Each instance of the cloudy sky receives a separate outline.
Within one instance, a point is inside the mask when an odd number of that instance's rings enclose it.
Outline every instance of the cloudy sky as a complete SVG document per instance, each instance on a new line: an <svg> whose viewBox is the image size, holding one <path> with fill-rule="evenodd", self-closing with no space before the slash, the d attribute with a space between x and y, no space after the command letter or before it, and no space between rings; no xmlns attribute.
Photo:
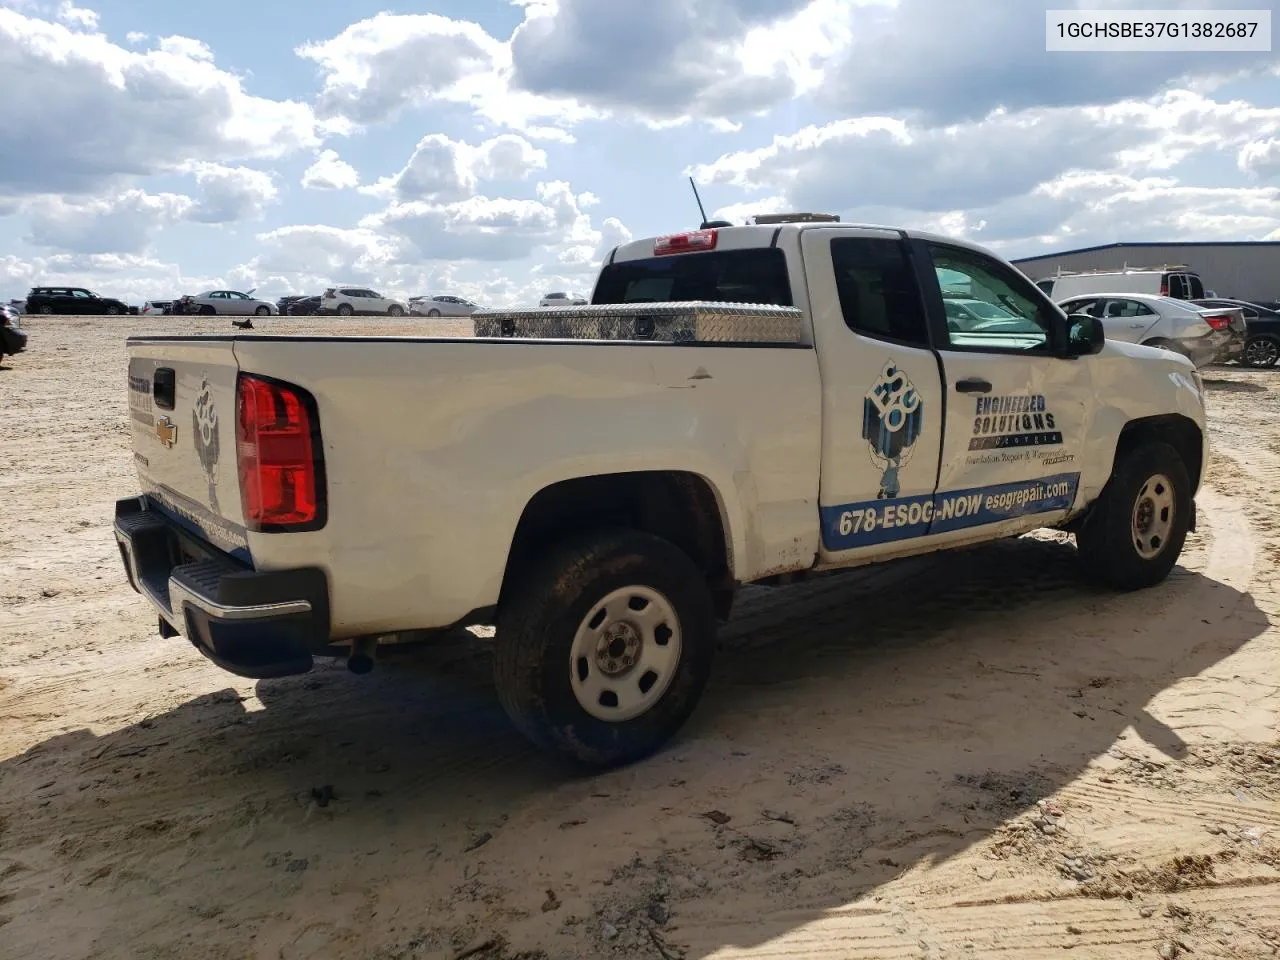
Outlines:
<svg viewBox="0 0 1280 960"><path fill-rule="evenodd" d="M388 7L363 0L233 0L185 5L168 0L0 0L0 298L21 297L33 283L76 283L139 302L224 286L270 295L319 292L331 282L359 282L401 295L454 292L494 305L529 302L552 288L588 293L600 255L621 240L696 226L698 216L685 176L696 176L708 209L730 219L791 208L839 212L844 219L927 227L977 240L1010 257L1115 240L1280 238L1280 72L1275 54L1047 54L1043 4L1011 0L441 0ZM1273 7L1276 0L1059 2L1052 7Z"/></svg>

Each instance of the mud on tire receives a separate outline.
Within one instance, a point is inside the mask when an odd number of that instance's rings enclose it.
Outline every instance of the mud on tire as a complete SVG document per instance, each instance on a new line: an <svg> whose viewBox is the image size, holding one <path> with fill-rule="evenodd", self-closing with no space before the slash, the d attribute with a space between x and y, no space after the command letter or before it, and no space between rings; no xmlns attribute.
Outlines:
<svg viewBox="0 0 1280 960"><path fill-rule="evenodd" d="M704 574L685 553L666 540L638 531L609 529L573 536L534 560L503 603L497 621L494 672L500 702L518 729L543 749L585 765L607 767L633 762L653 753L675 734L693 711L709 676L715 640L715 614ZM617 719L601 718L616 709Z"/></svg>
<svg viewBox="0 0 1280 960"><path fill-rule="evenodd" d="M1146 442L1117 458L1113 473L1076 536L1084 574L1096 582L1122 591L1150 587L1166 578L1182 550L1190 520L1191 504L1191 484L1184 462L1174 448L1164 442Z"/></svg>

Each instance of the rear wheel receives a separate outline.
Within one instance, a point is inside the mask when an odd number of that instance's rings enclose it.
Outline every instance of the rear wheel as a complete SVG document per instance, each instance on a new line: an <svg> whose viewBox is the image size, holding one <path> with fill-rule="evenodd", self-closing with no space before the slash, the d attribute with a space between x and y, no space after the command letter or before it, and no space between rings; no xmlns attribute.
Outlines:
<svg viewBox="0 0 1280 960"><path fill-rule="evenodd" d="M1244 352L1244 364L1253 367L1270 367L1275 365L1280 358L1280 338L1270 335L1263 334L1249 338L1246 342Z"/></svg>
<svg viewBox="0 0 1280 960"><path fill-rule="evenodd" d="M338 316L349 317L353 314L353 312L351 305L343 303L337 309Z"/></svg>
<svg viewBox="0 0 1280 960"><path fill-rule="evenodd" d="M610 767L640 759L662 746L684 724L696 705L710 673L715 633L715 615L705 576L685 553L666 540L632 530L601 530L567 540L533 562L500 609L495 647L495 680L502 705L518 729L546 751L595 767Z"/></svg>
<svg viewBox="0 0 1280 960"><path fill-rule="evenodd" d="M201 306L197 312L201 315L213 315L217 311L211 306L206 304Z"/></svg>
<svg viewBox="0 0 1280 960"><path fill-rule="evenodd" d="M1164 442L1148 442L1132 449L1118 459L1110 479L1077 534L1077 543L1086 574L1096 581L1120 590L1132 590L1151 586L1165 579L1177 560L1185 540L1191 513L1191 485L1185 464L1175 449Z"/></svg>
<svg viewBox="0 0 1280 960"><path fill-rule="evenodd" d="M270 308L266 306L259 306L254 313L258 316L265 316L270 314Z"/></svg>
<svg viewBox="0 0 1280 960"><path fill-rule="evenodd" d="M431 308L427 313L428 318L438 318L442 315L439 310L435 308Z"/></svg>
<svg viewBox="0 0 1280 960"><path fill-rule="evenodd" d="M51 305L42 305L40 309L40 313L46 315L50 315L54 313L53 309Z"/></svg>

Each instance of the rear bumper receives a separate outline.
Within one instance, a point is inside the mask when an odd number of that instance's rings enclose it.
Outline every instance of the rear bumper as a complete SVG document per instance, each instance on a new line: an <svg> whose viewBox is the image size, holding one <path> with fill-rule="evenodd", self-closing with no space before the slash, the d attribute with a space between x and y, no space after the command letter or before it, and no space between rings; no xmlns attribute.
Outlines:
<svg viewBox="0 0 1280 960"><path fill-rule="evenodd" d="M197 539L158 510L145 496L117 501L114 532L129 583L158 610L162 635L185 635L202 654L217 665L238 676L259 679L304 673L313 666L313 654L326 649L329 639L329 607L327 579L318 567L265 572L252 570Z"/></svg>

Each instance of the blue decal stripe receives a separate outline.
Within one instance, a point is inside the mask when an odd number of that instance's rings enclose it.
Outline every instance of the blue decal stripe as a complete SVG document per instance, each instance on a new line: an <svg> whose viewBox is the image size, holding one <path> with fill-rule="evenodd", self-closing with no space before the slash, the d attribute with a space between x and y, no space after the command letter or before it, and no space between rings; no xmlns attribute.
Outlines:
<svg viewBox="0 0 1280 960"><path fill-rule="evenodd" d="M1017 517L1068 509L1074 504L1080 473L1067 473L1038 479L922 495L820 507L823 546L829 550L836 551L892 542L990 524Z"/></svg>

